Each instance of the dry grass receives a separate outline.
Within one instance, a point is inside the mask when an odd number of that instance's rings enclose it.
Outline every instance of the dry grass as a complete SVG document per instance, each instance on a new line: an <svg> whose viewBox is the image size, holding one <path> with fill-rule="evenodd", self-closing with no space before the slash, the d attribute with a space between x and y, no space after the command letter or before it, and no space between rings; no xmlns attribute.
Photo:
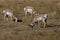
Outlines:
<svg viewBox="0 0 60 40"><path fill-rule="evenodd" d="M60 40L60 1L58 0L39 0L41 1L37 0L25 0L27 1L21 0L17 0L19 1L13 0L8 1L10 0L5 1L7 0L0 0L0 36L0 40ZM33 6L37 12L41 13L39 14L43 14L47 13L49 15L48 19L47 23L48 21L48 25L45 29L41 28L35 27L33 29L29 26L28 26L31 22L34 16L32 17L28 16L25 20L24 17L24 10L22 9L26 6ZM19 18L20 18L24 21L21 23L13 23L15 22L11 23L4 23L3 20L3 16L1 8L2 10L4 8L9 8L13 10L15 15ZM43 25L40 25L40 27L43 27ZM56 11L56 15L55 13ZM27 21L27 19L28 19L28 20Z"/></svg>

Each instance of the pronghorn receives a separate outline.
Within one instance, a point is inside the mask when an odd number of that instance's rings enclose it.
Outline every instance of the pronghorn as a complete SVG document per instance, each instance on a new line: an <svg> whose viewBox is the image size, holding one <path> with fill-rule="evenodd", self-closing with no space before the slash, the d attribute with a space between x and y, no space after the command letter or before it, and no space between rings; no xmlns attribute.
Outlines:
<svg viewBox="0 0 60 40"><path fill-rule="evenodd" d="M47 24L47 22L48 14L42 14L40 15L35 16L31 24L29 25L34 26L37 21L38 24L38 28L39 26L39 22L41 22L41 20L44 24L44 29Z"/></svg>
<svg viewBox="0 0 60 40"><path fill-rule="evenodd" d="M34 8L30 6L26 6L25 8L24 6L25 17L26 17L28 13L31 14L31 17L33 13L34 15L36 11L34 11Z"/></svg>
<svg viewBox="0 0 60 40"><path fill-rule="evenodd" d="M4 18L4 22L6 19L8 23L9 22L8 18L12 19L10 20L12 21L14 17L15 21L16 22L17 22L17 18L14 14L13 16L13 11L9 9L5 9L3 10Z"/></svg>

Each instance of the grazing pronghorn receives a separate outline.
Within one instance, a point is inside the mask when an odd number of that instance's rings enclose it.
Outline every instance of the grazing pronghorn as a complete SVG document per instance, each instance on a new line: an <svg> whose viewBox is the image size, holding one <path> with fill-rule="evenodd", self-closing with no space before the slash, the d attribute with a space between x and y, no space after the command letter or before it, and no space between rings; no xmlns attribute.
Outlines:
<svg viewBox="0 0 60 40"><path fill-rule="evenodd" d="M47 24L47 22L48 14L42 14L40 15L35 16L31 24L29 25L34 26L37 21L38 24L38 28L39 26L39 22L41 22L41 20L44 24L44 29Z"/></svg>
<svg viewBox="0 0 60 40"><path fill-rule="evenodd" d="M32 17L33 13L34 15L36 11L34 11L34 8L30 6L26 6L25 8L24 6L25 17L26 17L28 13L31 14Z"/></svg>
<svg viewBox="0 0 60 40"><path fill-rule="evenodd" d="M14 21L17 22L17 18L14 14L13 16L13 11L9 9L5 9L3 10L4 18L4 22L6 19L8 23L10 21L8 19L10 18L12 22L13 18L16 20Z"/></svg>

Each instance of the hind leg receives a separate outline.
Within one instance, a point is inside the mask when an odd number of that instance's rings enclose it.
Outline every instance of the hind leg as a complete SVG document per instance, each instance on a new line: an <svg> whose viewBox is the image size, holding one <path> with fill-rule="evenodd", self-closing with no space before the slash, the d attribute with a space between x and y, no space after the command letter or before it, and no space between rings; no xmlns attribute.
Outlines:
<svg viewBox="0 0 60 40"><path fill-rule="evenodd" d="M11 16L10 19L11 23L13 20L13 18Z"/></svg>
<svg viewBox="0 0 60 40"><path fill-rule="evenodd" d="M4 15L4 23L6 20L6 15Z"/></svg>
<svg viewBox="0 0 60 40"><path fill-rule="evenodd" d="M47 27L47 19L45 19L45 23Z"/></svg>

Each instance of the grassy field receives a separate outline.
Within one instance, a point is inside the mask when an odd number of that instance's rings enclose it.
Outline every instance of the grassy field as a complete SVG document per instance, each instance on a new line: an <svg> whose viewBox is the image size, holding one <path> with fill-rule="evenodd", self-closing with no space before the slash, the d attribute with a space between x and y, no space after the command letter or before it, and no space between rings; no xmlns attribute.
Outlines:
<svg viewBox="0 0 60 40"><path fill-rule="evenodd" d="M60 1L58 0L0 0L0 40L60 40ZM30 18L30 14L25 20L24 17L24 10L22 9L26 6L31 6L35 8L35 10L41 14L43 14L47 13L48 15L48 21L47 19L48 24L46 28L44 30L43 25L40 24L40 27L42 28L38 28L37 26L32 29L30 26L28 26L31 22L34 17L35 16L31 17ZM23 20L23 22L19 23L21 22L16 23L12 22L14 23L5 23L3 18L2 9L5 8L9 8L13 10L15 15L19 18Z"/></svg>

